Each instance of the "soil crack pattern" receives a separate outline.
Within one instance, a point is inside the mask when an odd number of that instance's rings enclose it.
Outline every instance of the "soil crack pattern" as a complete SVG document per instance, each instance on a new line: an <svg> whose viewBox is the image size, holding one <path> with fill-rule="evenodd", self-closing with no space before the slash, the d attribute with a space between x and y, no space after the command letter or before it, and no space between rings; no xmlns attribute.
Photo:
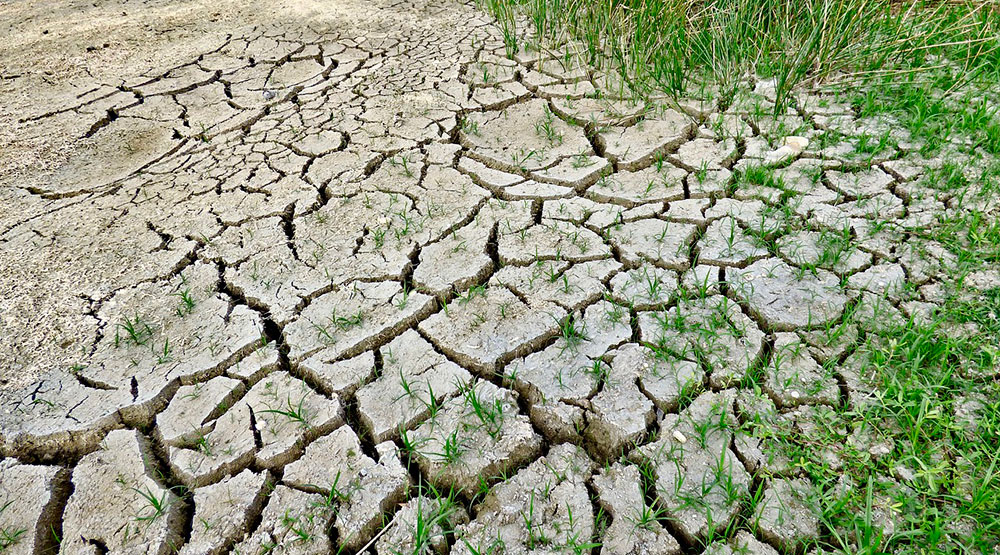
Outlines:
<svg viewBox="0 0 1000 555"><path fill-rule="evenodd" d="M184 44L139 66L89 71L45 85L37 103L18 104L41 73L13 62L0 84L0 99L11 99L0 120L22 134L2 137L0 261L0 551L7 553L800 553L854 533L824 518L830 499L865 484L819 483L809 465L839 465L859 452L877 460L893 448L886 432L859 418L840 428L834 415L868 408L883 394L870 372L879 330L924 318L951 299L957 256L924 228L968 210L999 217L996 197L962 197L929 179L950 168L943 159L925 159L890 118L863 118L833 95L801 90L785 114L774 115L774 82L749 81L733 92L637 100L613 69L589 66L574 44L523 47L510 58L500 28L469 1L347 2L329 15L310 7L269 19L225 4L175 16ZM907 474L894 467L869 499L879 529L891 534ZM969 273L965 282L983 291L1000 284L996 270ZM141 16L165 30L165 15L124 15L122 34ZM954 409L973 413L986 401L969 398ZM66 147L41 148L44 136L65 137ZM1000 376L995 366L971 378L986 383ZM878 149L860 140L873 134L888 137ZM941 464L956 473L961 462L944 455Z"/></svg>

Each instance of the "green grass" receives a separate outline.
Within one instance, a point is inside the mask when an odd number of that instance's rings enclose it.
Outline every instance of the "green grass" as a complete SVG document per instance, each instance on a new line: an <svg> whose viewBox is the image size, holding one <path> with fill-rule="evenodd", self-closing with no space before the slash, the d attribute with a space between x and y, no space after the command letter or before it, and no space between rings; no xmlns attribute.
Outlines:
<svg viewBox="0 0 1000 555"><path fill-rule="evenodd" d="M742 416L741 433L761 438L768 461L754 476L767 481L773 468L808 478L814 487L822 533L815 546L834 553L995 553L1000 541L1000 285L975 274L1000 267L1000 221L995 203L1000 196L1000 124L996 99L1000 84L1000 11L996 3L889 2L884 0L664 0L479 0L498 21L509 54L548 48L567 62L589 64L619 77L618 86L600 94L642 100L664 91L674 96L716 94L759 120L795 105L810 112L829 101L845 105L861 129L855 136L833 124L812 137L812 149L850 145L849 163L863 165L900 156L926 168L914 184L914 194L946 200L933 222L912 226L872 213L871 228L901 235L929 267L942 267L932 281L942 297L921 293L938 306L927 318L905 318L887 301L876 308L848 306L843 318L824 329L831 345L856 325L860 331L845 352L822 363L825 372L839 380L844 394L835 406L805 407L793 418ZM775 228L743 230L773 253L781 236L803 227L819 232L818 257L801 269L837 267L867 239L848 228L824 227L787 214ZM732 325L724 313L686 317L679 302L673 319L663 318L664 332L693 334L697 345L711 347ZM780 170L749 166L734 176L733 187L768 187L781 192L775 207L788 210L795 192L787 187ZM772 104L747 94L753 80L775 78L776 102ZM686 341L653 345L663 355L693 356ZM752 370L740 384L745 393L762 390L762 372ZM578 336L569 318L560 325L566 343ZM695 444L703 443L711 422L696 426ZM658 519L652 509L634 517L638 524ZM918 293L912 282L902 292L905 301ZM808 98L800 93L817 89L825 94ZM532 529L529 509L524 527ZM651 298L658 287L649 283Z"/></svg>
<svg viewBox="0 0 1000 555"><path fill-rule="evenodd" d="M861 448L846 448L841 455L847 473L838 472L821 463L804 465L813 479L836 490L834 484L842 474L851 478L855 487L839 496L828 496L824 520L836 533L832 543L855 544L857 553L906 552L990 552L1000 539L1000 401L995 382L976 379L981 370L995 375L999 358L996 346L1000 340L1000 289L990 289L973 298L949 301L932 322L920 323L913 320L871 333L860 349L877 396L871 405L841 412L839 419L857 429L879 430L892 438L891 453L877 459ZM886 532L874 521L872 503L883 498L897 522L894 532ZM979 395L983 395L975 426L957 419L958 404ZM976 324L977 333L965 336L954 333L955 325ZM909 469L909 478L901 483L891 478L901 468Z"/></svg>
<svg viewBox="0 0 1000 555"><path fill-rule="evenodd" d="M164 514L170 503L168 496L170 492L164 491L163 496L157 497L149 488L139 489L134 487L130 488L141 497L145 503L144 513L135 517L136 521L148 523L156 520Z"/></svg>
<svg viewBox="0 0 1000 555"><path fill-rule="evenodd" d="M969 83L969 76L959 68L936 68L925 71L923 75L913 73L901 79L896 76L884 76L874 77L864 91L850 95L850 103L860 117L891 114L913 138L922 142L921 150L925 155L934 153L951 138L961 134L974 140L972 147L991 154L1000 154L1000 121L995 107L991 108L983 98L983 90L996 87L1000 80L996 72L987 75L978 83Z"/></svg>
<svg viewBox="0 0 1000 555"><path fill-rule="evenodd" d="M15 546L22 540L24 535L27 533L27 529L22 528L0 527L0 553L5 552L6 550ZM14 502L12 499L0 505L0 517Z"/></svg>
<svg viewBox="0 0 1000 555"><path fill-rule="evenodd" d="M962 84L975 82L993 84L1000 82L1000 12L992 3L894 2L883 0L480 0L480 4L496 18L506 39L508 55L528 48L576 42L586 63L611 70L621 76L622 89L608 93L639 97L658 90L679 94L698 94L707 84L725 95L751 76L776 79L777 112L783 110L789 92L800 84L820 82L835 77L838 82L883 84L903 82L900 94L881 97L898 108L917 114L913 124L945 106L939 97L921 98L911 91L929 90L955 92ZM983 133L991 147L996 148L1000 133L995 120ZM897 95L911 104L895 105Z"/></svg>
<svg viewBox="0 0 1000 555"><path fill-rule="evenodd" d="M461 509L454 491L442 492L433 486L420 481L417 485L418 494L415 518L413 522L409 524L409 545L404 549L394 548L392 553L400 555L421 555L438 551L436 544L446 543L447 535L455 533L452 521L456 519Z"/></svg>
<svg viewBox="0 0 1000 555"><path fill-rule="evenodd" d="M971 170L947 163L920 178L929 189L954 195L958 209L940 215L935 225L904 229L913 245L934 241L954 256L940 280L945 298L927 318L892 319L887 303L870 319L846 312L842 322L861 326L862 334L845 367L858 368L860 384L851 385L850 403L814 411L809 418L815 424L807 437L784 422L751 419L744 423L744 432L770 441L766 454L774 460L789 460L796 471L808 476L822 494L821 521L828 533L822 544L842 553L991 553L1000 543L1000 381L1000 284L968 286L970 275L995 268L1000 258L1000 222L994 213L983 213L975 202L997 197L995 164L979 164ZM933 254L923 254L927 262L937 262ZM881 444L882 453L871 450L871 444ZM874 439L854 442L858 434ZM867 400L862 393L874 392Z"/></svg>

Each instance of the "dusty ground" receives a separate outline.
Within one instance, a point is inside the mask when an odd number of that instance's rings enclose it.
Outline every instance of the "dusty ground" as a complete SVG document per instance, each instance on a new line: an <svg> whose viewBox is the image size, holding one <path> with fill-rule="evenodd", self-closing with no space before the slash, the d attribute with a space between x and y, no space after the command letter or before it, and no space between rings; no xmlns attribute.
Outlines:
<svg viewBox="0 0 1000 555"><path fill-rule="evenodd" d="M385 554L428 546L457 553L589 551L599 541L606 553L680 553L727 531L711 549L792 552L831 532L820 525L811 486L752 424L809 434L827 409L863 404L875 394L853 349L873 321L926 314L939 300L949 253L886 225L921 226L948 202L918 181L931 163L909 161L907 138L878 121L859 121L837 100L805 95L787 115L770 118L767 82L743 98L639 104L617 99L615 80L566 56L523 52L508 61L499 33L475 7L455 2L213 2L7 2L0 7L0 424L0 551L90 553L353 552L364 546ZM826 129L893 138L888 150L860 155L852 142L816 141ZM860 449L878 452L877 430L850 435Z"/></svg>

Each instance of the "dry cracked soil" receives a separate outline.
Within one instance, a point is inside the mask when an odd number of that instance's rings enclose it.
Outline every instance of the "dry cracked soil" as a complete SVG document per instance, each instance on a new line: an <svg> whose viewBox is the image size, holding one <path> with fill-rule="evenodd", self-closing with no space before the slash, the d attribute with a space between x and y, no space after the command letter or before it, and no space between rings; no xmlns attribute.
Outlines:
<svg viewBox="0 0 1000 555"><path fill-rule="evenodd" d="M500 31L472 3L456 1L17 1L0 4L0 541L3 553L592 553L757 553L796 553L832 532L817 514L816 489L797 467L786 442L805 442L831 411L877 397L855 348L875 321L924 314L937 304L950 254L889 224L921 226L949 207L949 196L920 182L935 162L914 156L905 136L825 96L803 93L784 115L769 115L774 87L756 82L742 97L632 101L613 74L587 66L571 52L525 49L508 58ZM880 430L853 431L823 453L833 461L847 444L879 456ZM890 129L894 147L859 156L849 137ZM840 143L815 139L830 129L840 130Z"/></svg>

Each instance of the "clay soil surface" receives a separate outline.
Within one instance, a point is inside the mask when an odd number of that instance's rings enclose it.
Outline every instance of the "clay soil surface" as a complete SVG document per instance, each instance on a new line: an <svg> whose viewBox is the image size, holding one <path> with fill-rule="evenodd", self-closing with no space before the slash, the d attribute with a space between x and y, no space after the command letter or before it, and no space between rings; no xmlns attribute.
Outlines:
<svg viewBox="0 0 1000 555"><path fill-rule="evenodd" d="M889 340L947 307L1000 287L996 268L968 268L945 234L932 234L942 215L998 214L996 196L940 186L942 173L996 163L960 150L926 159L890 119L862 118L835 96L802 92L786 113L773 115L773 82L751 82L737 95L633 100L613 73L587 66L570 47L507 53L500 31L473 4L455 1L12 1L0 8L0 553L427 553L682 553L793 553L859 539L838 515L867 494L870 523L888 535L901 525L899 502L926 503L907 485L936 463L960 474L958 458L904 459L882 406L886 385L878 373ZM972 435L999 367L976 358L961 370L969 391L939 408ZM876 486L821 478L861 462L879 468ZM990 330L989 313L954 328L970 337ZM965 538L976 526L958 513L946 534Z"/></svg>

